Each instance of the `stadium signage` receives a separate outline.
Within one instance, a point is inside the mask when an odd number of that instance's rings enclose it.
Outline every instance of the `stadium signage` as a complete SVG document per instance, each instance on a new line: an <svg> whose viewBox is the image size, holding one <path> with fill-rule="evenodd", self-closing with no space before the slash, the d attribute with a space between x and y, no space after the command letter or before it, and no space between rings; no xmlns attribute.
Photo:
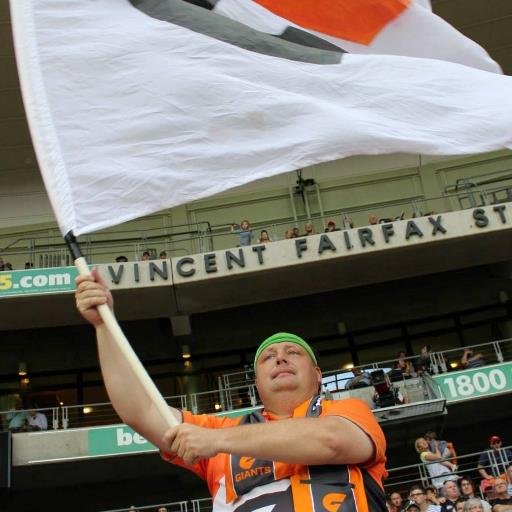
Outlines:
<svg viewBox="0 0 512 512"><path fill-rule="evenodd" d="M490 366L486 366L452 373L435 375L433 379L448 402L454 402L488 396L503 393L512 392L512 362L508 362Z"/></svg>
<svg viewBox="0 0 512 512"><path fill-rule="evenodd" d="M132 262L99 266L100 270L112 287L155 286L178 284L191 280L256 271L262 268L273 268L349 255L358 255L366 252L400 248L418 244L422 245L441 240L473 235L486 229L493 230L512 227L512 219L506 204L491 206L391 222L281 241L177 258L144 262ZM33 269L20 271L0 272L0 297L27 294L70 292L74 290L74 282L77 272L73 266L50 269Z"/></svg>
<svg viewBox="0 0 512 512"><path fill-rule="evenodd" d="M75 267L59 267L57 268L24 270L18 271L0 272L0 297L19 295L69 292L75 290L75 279L79 273Z"/></svg>
<svg viewBox="0 0 512 512"><path fill-rule="evenodd" d="M437 240L445 236L456 236L456 227L450 228L441 214L404 221L396 221L355 229L339 231L282 241L289 243L288 258L302 259L305 254L315 254L314 259L320 259L325 254L329 253L338 255L349 254L355 251L359 254L367 250L373 250L393 246L405 246L420 240L427 242ZM273 262L275 254L273 247L276 242L265 245L255 245L247 247L180 258L173 262L176 274L182 278L189 278L200 272L210 275L220 272L229 272L237 269L254 268L254 264L262 266ZM487 208L478 208L454 213L463 215L467 226L473 226L478 230L497 225L506 225L509 221L506 214L507 205L503 204ZM470 217L466 218L469 211Z"/></svg>
<svg viewBox="0 0 512 512"><path fill-rule="evenodd" d="M91 428L88 432L88 456L99 456L123 454L157 451L157 448L129 427L125 425L116 425L107 427Z"/></svg>
<svg viewBox="0 0 512 512"><path fill-rule="evenodd" d="M88 456L102 456L117 455L158 451L156 447L139 434L129 427L123 424L103 427L93 427L88 430ZM219 413L219 416L239 417L239 416L261 409L261 406Z"/></svg>

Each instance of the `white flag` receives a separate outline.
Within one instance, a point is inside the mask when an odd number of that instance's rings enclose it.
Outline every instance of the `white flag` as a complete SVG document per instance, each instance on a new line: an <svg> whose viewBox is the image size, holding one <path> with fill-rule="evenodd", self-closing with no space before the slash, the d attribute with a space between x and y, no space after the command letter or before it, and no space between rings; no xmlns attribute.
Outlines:
<svg viewBox="0 0 512 512"><path fill-rule="evenodd" d="M328 41L350 53L375 54L387 54L439 59L463 64L492 72L501 72L501 68L487 53L483 48L462 34L440 17L432 13L429 2L425 0L305 0L298 2L294 0L209 0L213 5L214 11L247 25L255 29L292 40L299 40L302 36L293 30L299 28Z"/></svg>
<svg viewBox="0 0 512 512"><path fill-rule="evenodd" d="M40 167L62 232L86 233L207 196L262 178L350 155L403 152L445 155L476 153L512 147L512 78L443 61L406 57L350 54L305 49L256 32L215 13L177 1L148 1L104 0L97 2L78 0L12 0L11 7L17 58L26 109ZM238 39L245 49L234 45Z"/></svg>

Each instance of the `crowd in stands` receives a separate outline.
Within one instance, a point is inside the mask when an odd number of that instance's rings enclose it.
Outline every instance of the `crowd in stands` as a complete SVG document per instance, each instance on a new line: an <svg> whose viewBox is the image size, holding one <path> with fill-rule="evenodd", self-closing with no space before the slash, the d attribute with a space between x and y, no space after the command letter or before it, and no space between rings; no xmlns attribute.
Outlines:
<svg viewBox="0 0 512 512"><path fill-rule="evenodd" d="M390 512L501 512L512 511L512 449L502 449L500 436L491 436L489 440L489 449L481 453L478 463L478 471L482 479L479 486L468 476L458 476L457 456L453 443L438 439L435 432L429 431L415 441L415 448L426 467L433 485L425 487L419 484L411 485L407 493L393 492L388 497L387 507Z"/></svg>
<svg viewBox="0 0 512 512"><path fill-rule="evenodd" d="M244 219L239 224L233 223L229 225L231 232L239 236L239 247L248 246L254 243L255 236L251 227L250 220ZM316 234L312 221L305 222L303 234L297 226L285 230L283 239L289 239L308 236ZM391 218L386 217L380 218L374 213L370 214L368 220L368 225L374 225L392 222L404 219L406 213L402 211L401 214ZM256 239L256 243L267 243L279 240L277 237L271 237L266 229L262 229ZM329 219L323 232L327 233L335 231L340 231L341 228L337 227L335 220ZM354 223L351 217L345 214L342 218L343 229L350 229L354 228ZM434 211L424 214L413 213L413 218L424 216L433 215Z"/></svg>
<svg viewBox="0 0 512 512"><path fill-rule="evenodd" d="M254 234L249 220L245 219L238 224L230 224L230 228L231 232L239 236L239 241L238 246L242 247L251 245L254 243L264 244L279 240L279 237L270 235L268 229L262 229L256 238ZM317 234L314 225L312 221L307 221L304 226L303 233L297 226L285 230L283 239L289 239L309 236ZM401 212L401 214L392 218L384 217L380 218L375 214L370 214L368 220L368 225L376 225L382 223L386 223L404 219L405 212ZM140 260L145 261L153 260L157 259L154 250L147 249L143 251L139 258ZM333 219L327 221L324 232L327 233L341 230ZM343 215L342 219L343 229L351 229L355 227L352 218L347 215ZM6 263L0 255L0 271L12 271L13 267L11 263L7 262ZM119 263L128 262L128 257L124 255L120 255L115 258L115 262ZM159 259L167 259L167 252L164 250L159 253ZM34 268L33 263L27 261L24 268L29 269ZM413 217L432 215L434 212L423 214L413 213Z"/></svg>
<svg viewBox="0 0 512 512"><path fill-rule="evenodd" d="M346 381L344 388L350 390L373 386L375 390L373 397L374 407L386 407L408 403L408 398L402 395L398 387L394 383L428 374L435 373L431 360L432 348L427 344L421 347L420 352L417 356L407 357L406 352L400 351L391 369L386 373L382 370L368 370L357 367L352 368L353 376ZM472 348L466 347L459 362L450 364L444 355L444 368L438 367L436 372L451 371L476 368L487 364L482 353L474 353Z"/></svg>
<svg viewBox="0 0 512 512"><path fill-rule="evenodd" d="M15 409L11 412L6 414L4 421L5 423L4 428L14 433L17 432L21 432L40 431L48 429L48 423L46 415L42 412L37 410L37 404L35 403L31 404L33 408L31 409L26 409L21 399L17 399L15 406Z"/></svg>
<svg viewBox="0 0 512 512"><path fill-rule="evenodd" d="M149 250L144 250L141 255L140 258L141 261L146 261L155 260L156 258L156 253L153 254L153 251ZM120 263L128 262L129 261L127 256L123 255L120 255L115 258L115 262ZM167 252L163 249L159 254L158 260L159 259L167 259Z"/></svg>

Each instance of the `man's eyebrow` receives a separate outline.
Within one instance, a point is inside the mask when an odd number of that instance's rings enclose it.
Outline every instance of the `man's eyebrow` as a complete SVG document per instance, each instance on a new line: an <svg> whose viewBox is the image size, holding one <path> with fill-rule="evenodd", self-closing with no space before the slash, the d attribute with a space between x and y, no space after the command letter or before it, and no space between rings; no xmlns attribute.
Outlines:
<svg viewBox="0 0 512 512"><path fill-rule="evenodd" d="M289 349L291 348L298 349L300 351L306 351L301 346L294 343L289 343L285 345L285 349Z"/></svg>

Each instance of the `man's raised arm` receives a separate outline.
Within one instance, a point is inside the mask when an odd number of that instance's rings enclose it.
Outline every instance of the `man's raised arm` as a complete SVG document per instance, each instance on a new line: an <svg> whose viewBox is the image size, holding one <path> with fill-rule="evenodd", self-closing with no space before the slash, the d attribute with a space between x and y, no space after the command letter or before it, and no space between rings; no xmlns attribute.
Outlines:
<svg viewBox="0 0 512 512"><path fill-rule="evenodd" d="M169 426L165 420L154 406L134 372L126 356L110 334L96 308L99 304L108 304L112 309L113 299L107 285L95 268L89 276L79 276L76 281L77 288L75 295L77 308L81 315L96 328L99 359L105 385L111 401L117 413L125 423L158 447L163 448L163 436ZM172 408L173 413L179 422L181 422L181 412Z"/></svg>

